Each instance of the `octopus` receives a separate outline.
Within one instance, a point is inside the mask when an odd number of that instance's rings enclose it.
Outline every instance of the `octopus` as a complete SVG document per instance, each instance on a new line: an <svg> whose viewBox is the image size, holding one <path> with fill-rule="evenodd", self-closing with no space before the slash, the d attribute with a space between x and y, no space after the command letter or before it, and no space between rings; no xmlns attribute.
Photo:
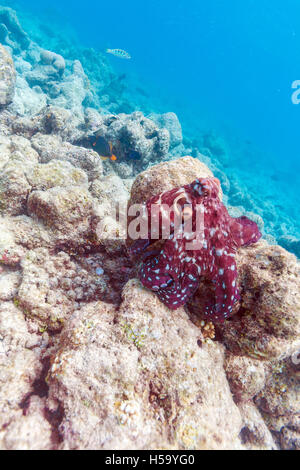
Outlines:
<svg viewBox="0 0 300 470"><path fill-rule="evenodd" d="M256 223L244 216L236 218L231 217L219 197L220 183L217 178L199 178L191 183L151 197L143 206L142 217L147 223L145 232L147 235L134 241L129 249L131 255L141 257L142 264L138 274L143 286L155 292L159 298L169 309L174 310L187 303L194 295L203 279L211 281L214 294L212 298L206 302L203 313L207 319L216 322L222 322L233 314L234 308L240 299L240 294L237 284L237 268L235 260L235 254L240 247L255 243L261 238L261 234ZM159 250L150 248L157 240L161 240Z"/></svg>

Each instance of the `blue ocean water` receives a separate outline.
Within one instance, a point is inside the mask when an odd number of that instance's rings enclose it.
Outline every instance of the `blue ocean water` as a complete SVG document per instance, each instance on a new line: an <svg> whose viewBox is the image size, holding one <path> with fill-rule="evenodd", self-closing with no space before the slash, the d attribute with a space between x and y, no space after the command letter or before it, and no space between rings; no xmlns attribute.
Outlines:
<svg viewBox="0 0 300 470"><path fill-rule="evenodd" d="M90 47L102 53L107 48L120 48L129 52L133 59L126 61L108 55L111 66L120 74L125 74L134 94L137 89L144 93L148 108L160 112L173 111L178 115L186 139L194 142L202 151L208 148L214 163L230 182L227 192L228 204L241 207L262 217L265 223L265 233L300 257L300 217L299 204L300 138L299 140L300 104L292 103L292 83L300 78L300 5L298 0L259 0L209 0L151 0L144 2L133 0L108 2L96 0L56 0L39 2L32 0L3 3L16 9L20 20L27 32L42 41L45 48L50 40L49 30L73 41L75 46ZM43 39L35 26L38 22L45 26Z"/></svg>

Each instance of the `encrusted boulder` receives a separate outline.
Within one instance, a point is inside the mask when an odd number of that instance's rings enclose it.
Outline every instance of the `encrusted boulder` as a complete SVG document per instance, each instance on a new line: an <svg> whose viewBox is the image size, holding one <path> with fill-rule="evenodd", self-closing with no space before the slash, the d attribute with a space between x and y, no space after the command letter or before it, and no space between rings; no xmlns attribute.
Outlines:
<svg viewBox="0 0 300 470"><path fill-rule="evenodd" d="M32 190L46 190L55 187L80 186L88 187L88 178L84 171L78 168L76 168L67 161L52 160L48 163L44 164L38 164L33 166L25 173Z"/></svg>
<svg viewBox="0 0 300 470"><path fill-rule="evenodd" d="M33 147L39 154L41 163L47 163L54 159L55 160L62 160L70 162L75 167L80 168L88 174L90 180L92 180L103 175L103 167L102 162L97 153L91 150L76 146L66 142L62 142L61 137L54 135L50 135L36 134L31 141Z"/></svg>
<svg viewBox="0 0 300 470"><path fill-rule="evenodd" d="M214 176L207 166L198 160L190 156L186 156L172 161L161 163L151 167L139 174L136 178L132 186L131 193L130 204L144 203L152 196L186 184L190 183L197 178Z"/></svg>
<svg viewBox="0 0 300 470"><path fill-rule="evenodd" d="M253 246L241 249L236 256L240 283L242 290L241 311L229 321L225 323L220 327L225 345L235 354L245 354L257 359L268 360L274 359L279 360L290 356L300 349L300 267L296 257L279 246L270 246L262 241Z"/></svg>
<svg viewBox="0 0 300 470"><path fill-rule="evenodd" d="M0 266L0 301L7 301L12 300L16 297L18 289L21 279L20 273L17 271L11 271L8 269L4 268L4 266Z"/></svg>
<svg viewBox="0 0 300 470"><path fill-rule="evenodd" d="M40 58L41 62L45 65L51 65L62 75L64 71L66 66L64 58L60 55L48 50L42 50L40 54Z"/></svg>
<svg viewBox="0 0 300 470"><path fill-rule="evenodd" d="M126 227L124 222L123 224L121 214L125 215L127 210L127 202L129 198L129 192L122 181L117 175L111 174L95 180L90 187L91 194L96 198L97 204L95 209L95 213L98 217L99 223L96 228L96 233L99 240L106 250L112 253L123 249L125 245L126 233Z"/></svg>
<svg viewBox="0 0 300 470"><path fill-rule="evenodd" d="M5 48L0 44L0 108L8 105L12 102L15 90L16 74L12 58Z"/></svg>
<svg viewBox="0 0 300 470"><path fill-rule="evenodd" d="M25 33L20 24L15 11L9 7L1 6L0 9L0 26L1 24L0 33L0 40L7 43L11 47L18 50L22 48L27 49L30 43L30 40L27 34Z"/></svg>
<svg viewBox="0 0 300 470"><path fill-rule="evenodd" d="M222 345L202 343L201 331L190 322L183 308L171 314L152 293L143 289L138 281L134 280L128 283L123 292L123 303L118 311L104 303L92 303L82 310L75 312L63 331L57 353L53 355L48 378L49 392L48 406L53 413L59 406L64 408L64 415L58 430L63 438L62 449L69 449L225 449L242 447L238 437L242 424L240 414L232 399L223 367L224 351Z"/></svg>
<svg viewBox="0 0 300 470"><path fill-rule="evenodd" d="M299 415L300 392L299 383L299 365L294 364L290 358L286 360L276 363L270 364L270 373L265 387L259 392L255 398L255 402L261 411L274 417L289 417Z"/></svg>
<svg viewBox="0 0 300 470"><path fill-rule="evenodd" d="M43 220L46 225L51 229L57 230L63 233L68 233L75 232L76 225L76 232L81 233L89 230L90 225L93 214L93 199L88 190L83 187L71 186L65 188L56 186L44 191L34 191L29 195L27 207L29 214Z"/></svg>
<svg viewBox="0 0 300 470"><path fill-rule="evenodd" d="M300 367L299 359L294 356L279 362L270 364L270 373L264 389L259 392L255 398L255 404L261 412L268 427L276 437L278 444L282 449L288 450L300 450L300 389L299 385Z"/></svg>
<svg viewBox="0 0 300 470"><path fill-rule="evenodd" d="M21 75L17 75L16 82L15 91L15 95L12 103L9 108L14 114L22 116L27 116L29 117L39 112L46 106L47 102L47 96L38 85L31 87L29 85L25 78Z"/></svg>
<svg viewBox="0 0 300 470"><path fill-rule="evenodd" d="M82 105L88 94L88 79L79 60L75 60L72 66L72 73L67 76L58 86L58 95L53 97L52 102L53 105L64 108L69 109L78 114L83 114ZM61 74L63 64L61 59L55 61L52 66L43 66L46 67L51 67L57 72Z"/></svg>
<svg viewBox="0 0 300 470"><path fill-rule="evenodd" d="M113 152L118 156L120 160L130 163L134 162L135 170L140 170L145 167L151 162L159 161L168 156L170 138L168 130L164 128L160 128L151 120L147 118L140 112L136 112L129 114L123 114L102 116L102 119L96 119L94 115L89 112L86 117L86 121L91 128L88 132L92 131L97 135L104 137L107 141L112 143ZM116 172L120 168L116 165Z"/></svg>
<svg viewBox="0 0 300 470"><path fill-rule="evenodd" d="M264 364L262 361L245 356L240 356L227 353L225 363L225 369L231 390L236 401L248 401L255 397L264 387L266 380L266 373Z"/></svg>
<svg viewBox="0 0 300 470"><path fill-rule="evenodd" d="M243 425L242 429L240 433L240 438L246 449L251 450L277 450L279 447L276 442L270 430L264 420L262 416L254 404L250 401L246 402L243 402L238 405L243 421Z"/></svg>
<svg viewBox="0 0 300 470"><path fill-rule="evenodd" d="M24 248L16 243L15 235L15 231L11 224L10 218L0 217L0 263L1 265L13 267L18 265L23 257L26 251Z"/></svg>
<svg viewBox="0 0 300 470"><path fill-rule="evenodd" d="M2 135L0 133L0 170L2 170L2 169L9 160L11 153L10 147L11 143L10 139L8 136Z"/></svg>
<svg viewBox="0 0 300 470"><path fill-rule="evenodd" d="M124 182L121 178L114 174L110 174L102 177L98 179L94 180L90 187L91 194L98 199L100 204L106 203L111 206L117 204L126 204L129 198L129 192L126 187Z"/></svg>
<svg viewBox="0 0 300 470"><path fill-rule="evenodd" d="M16 299L18 305L27 317L36 319L42 328L54 331L60 330L68 317L74 310L79 302L85 302L101 297L106 287L103 278L79 266L71 260L69 255L61 251L57 256L51 256L47 250L41 248L28 252L22 261L22 278Z"/></svg>
<svg viewBox="0 0 300 470"><path fill-rule="evenodd" d="M23 214L25 210L28 196L31 189L31 187L25 176L21 166L18 163L8 162L2 170L0 178L0 210L2 214L11 215L16 215Z"/></svg>
<svg viewBox="0 0 300 470"><path fill-rule="evenodd" d="M182 143L183 136L182 135L182 130L181 125L178 118L176 114L172 112L168 112L160 115L152 113L148 117L154 121L159 127L167 129L170 135L170 148L176 147Z"/></svg>
<svg viewBox="0 0 300 470"><path fill-rule="evenodd" d="M11 135L10 140L11 160L16 162L23 163L23 169L25 170L33 165L38 163L39 159L39 154L32 148L30 141L22 136L16 135Z"/></svg>
<svg viewBox="0 0 300 470"><path fill-rule="evenodd" d="M5 428L5 433L3 433L3 440L0 436L0 449L11 450L49 450L53 449L53 430L51 424L46 418L45 405L44 400L38 397L38 395L34 395L28 400L29 404L25 414L21 408L15 416L11 417L9 422Z"/></svg>
<svg viewBox="0 0 300 470"><path fill-rule="evenodd" d="M11 302L0 302L0 449L5 449L18 448L18 435L15 431L21 426L23 411L20 405L27 395L33 392L33 382L40 374L42 370L42 365L39 358L42 341L41 337L35 334L29 332L23 313ZM45 420L41 414L38 421ZM31 439L31 443L28 448L35 445ZM40 430L44 431L44 427L40 425ZM44 437L47 441L47 432ZM31 420L32 425L35 420ZM28 427L26 433L28 436ZM15 430L11 431L14 426Z"/></svg>

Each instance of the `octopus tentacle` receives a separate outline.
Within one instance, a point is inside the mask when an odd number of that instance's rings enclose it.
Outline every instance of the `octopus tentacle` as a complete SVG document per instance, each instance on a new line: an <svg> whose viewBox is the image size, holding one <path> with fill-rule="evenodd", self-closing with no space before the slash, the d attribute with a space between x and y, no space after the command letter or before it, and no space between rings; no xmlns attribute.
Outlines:
<svg viewBox="0 0 300 470"><path fill-rule="evenodd" d="M258 228L256 223L245 216L240 217L232 220L231 229L231 233L235 242L237 247L249 245L258 241L262 236Z"/></svg>
<svg viewBox="0 0 300 470"><path fill-rule="evenodd" d="M222 321L227 318L232 314L235 305L240 299L240 295L237 284L237 270L236 263L231 253L219 261L217 264L213 280L215 287L215 304L206 306L205 311L205 315L214 318L215 321Z"/></svg>

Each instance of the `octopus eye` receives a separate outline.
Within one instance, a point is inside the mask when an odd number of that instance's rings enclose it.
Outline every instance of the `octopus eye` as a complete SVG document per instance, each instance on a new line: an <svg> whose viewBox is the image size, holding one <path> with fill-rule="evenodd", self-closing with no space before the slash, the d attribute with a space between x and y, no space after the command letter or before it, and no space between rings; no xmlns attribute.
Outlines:
<svg viewBox="0 0 300 470"><path fill-rule="evenodd" d="M195 180L192 184L192 189L196 192L197 196L199 195L202 197L217 197L220 189L220 183L218 179L216 178L205 178L200 181L199 179Z"/></svg>
<svg viewBox="0 0 300 470"><path fill-rule="evenodd" d="M203 197L208 196L209 192L209 187L206 185L199 182L198 183L196 182L193 187L193 190L199 195Z"/></svg>

